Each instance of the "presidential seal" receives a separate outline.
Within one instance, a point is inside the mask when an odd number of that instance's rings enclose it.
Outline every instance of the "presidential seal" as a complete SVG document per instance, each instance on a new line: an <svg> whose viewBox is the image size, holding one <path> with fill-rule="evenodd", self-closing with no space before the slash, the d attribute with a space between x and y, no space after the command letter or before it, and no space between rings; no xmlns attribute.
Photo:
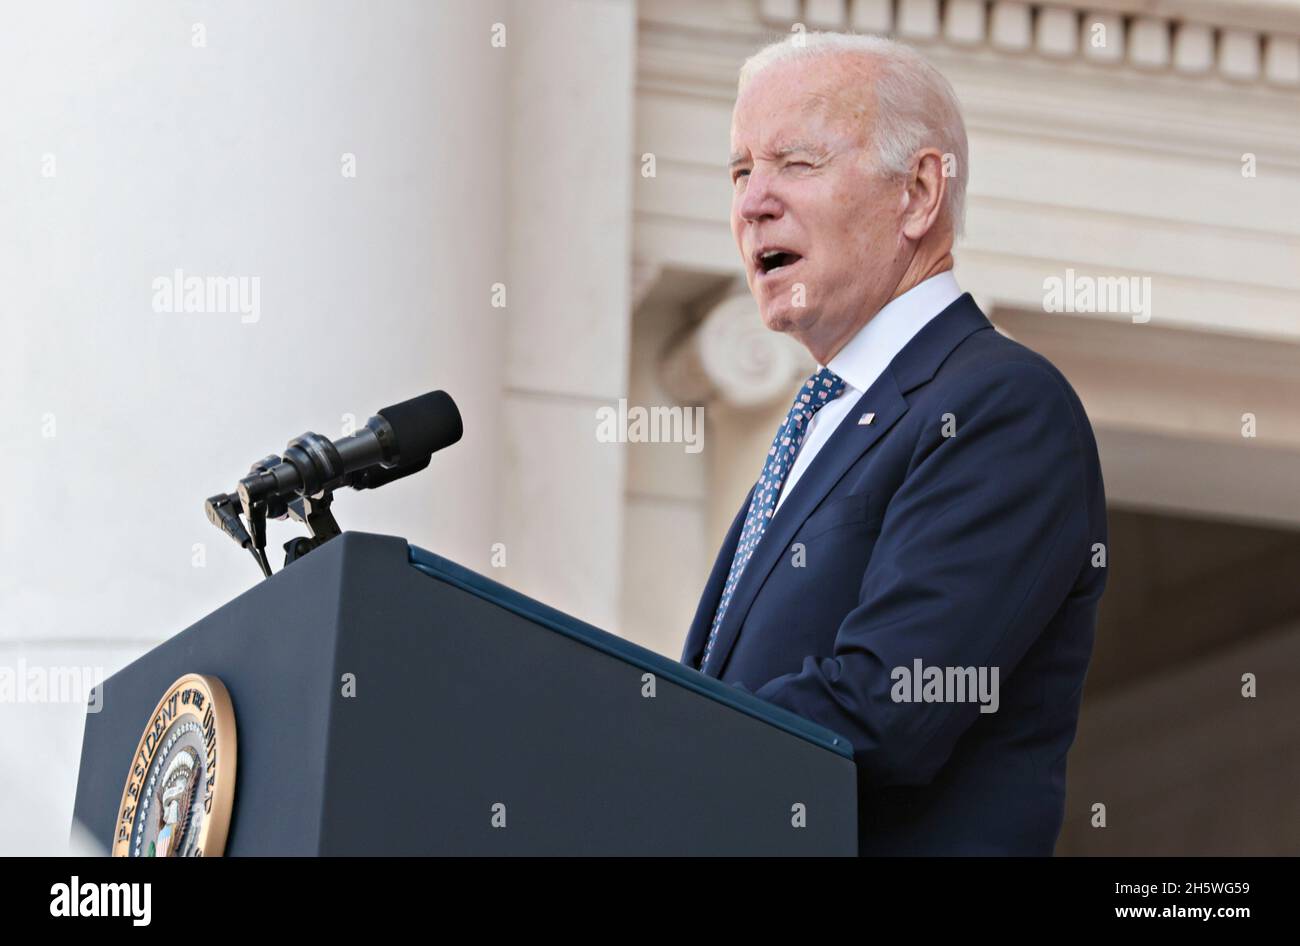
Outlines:
<svg viewBox="0 0 1300 946"><path fill-rule="evenodd" d="M159 701L139 743L129 771L114 832L112 851L113 856L156 857L219 856L224 852L232 807L236 772L236 730L232 704L225 686L215 677L189 674L176 681Z"/></svg>

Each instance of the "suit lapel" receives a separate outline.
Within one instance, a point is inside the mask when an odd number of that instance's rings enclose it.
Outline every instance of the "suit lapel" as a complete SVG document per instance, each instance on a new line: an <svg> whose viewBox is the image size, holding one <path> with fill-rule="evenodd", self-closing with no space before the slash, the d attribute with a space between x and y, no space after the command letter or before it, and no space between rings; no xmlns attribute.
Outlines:
<svg viewBox="0 0 1300 946"><path fill-rule="evenodd" d="M718 637L703 673L720 677L754 599L778 561L786 554L798 529L840 479L909 410L905 394L931 378L955 347L972 332L992 326L966 293L927 324L910 340L871 387L860 397L803 474L768 525L738 584L718 632ZM731 554L718 556L705 598L716 606L731 561ZM704 635L694 655L698 662L714 614L702 599L689 639L694 639L704 611ZM748 499L730 533L724 550L733 549L748 505ZM867 412L875 415L870 424L858 423ZM721 567L721 579L713 589Z"/></svg>
<svg viewBox="0 0 1300 946"><path fill-rule="evenodd" d="M720 675L755 597L775 565L788 550L795 533L834 485L863 453L871 447L907 410L906 402L897 391L890 373L886 371L857 402L816 456L768 524L737 585L718 632L718 638L703 672L712 676ZM871 425L858 425L858 418L865 412L875 412Z"/></svg>
<svg viewBox="0 0 1300 946"><path fill-rule="evenodd" d="M693 668L698 668L722 591L727 579L738 541L754 490L752 485L724 539L701 597L684 646L681 663Z"/></svg>

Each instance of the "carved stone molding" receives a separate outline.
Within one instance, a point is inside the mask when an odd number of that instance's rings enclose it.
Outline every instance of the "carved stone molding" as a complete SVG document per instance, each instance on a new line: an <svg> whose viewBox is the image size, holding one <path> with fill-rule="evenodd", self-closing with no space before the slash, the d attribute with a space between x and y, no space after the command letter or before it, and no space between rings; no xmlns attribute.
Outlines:
<svg viewBox="0 0 1300 946"><path fill-rule="evenodd" d="M675 343L664 356L660 369L663 385L674 397L685 403L702 403L718 398L730 406L743 409L761 408L789 397L800 379L812 369L812 359L800 345L789 337L767 329L757 314L752 296L736 294L724 299L710 310L701 322Z"/></svg>
<svg viewBox="0 0 1300 946"><path fill-rule="evenodd" d="M1300 6L1289 9L1275 3L1243 2L1232 4L1190 0L1184 4L1098 0L1092 3L1024 2L1015 0L752 0L759 21L782 29L847 30L896 36L909 42L945 44L962 47L985 47L996 53L1036 55L1048 59L1075 59L1107 66L1152 71L1168 70L1189 77L1212 75L1239 82L1260 82L1287 88L1300 88Z"/></svg>

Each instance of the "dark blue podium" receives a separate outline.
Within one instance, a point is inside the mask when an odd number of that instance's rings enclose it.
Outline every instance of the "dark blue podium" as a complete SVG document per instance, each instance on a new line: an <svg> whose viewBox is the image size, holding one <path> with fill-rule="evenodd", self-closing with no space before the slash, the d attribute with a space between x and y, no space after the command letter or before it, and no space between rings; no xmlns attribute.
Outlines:
<svg viewBox="0 0 1300 946"><path fill-rule="evenodd" d="M845 738L668 659L554 610L399 538L347 532L246 592L104 681L100 712L87 714L74 817L93 836L109 845L133 752L161 694L184 673L215 675L227 688L238 721L237 778L226 855L856 855L856 770Z"/></svg>

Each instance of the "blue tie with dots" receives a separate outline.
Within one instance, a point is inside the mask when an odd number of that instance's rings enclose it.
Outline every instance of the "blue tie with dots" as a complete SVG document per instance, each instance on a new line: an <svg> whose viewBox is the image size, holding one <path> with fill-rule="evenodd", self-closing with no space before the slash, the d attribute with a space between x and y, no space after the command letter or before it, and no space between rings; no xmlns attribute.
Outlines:
<svg viewBox="0 0 1300 946"><path fill-rule="evenodd" d="M818 410L842 394L846 386L843 380L827 368L822 368L805 382L774 439L760 477L755 486L727 579L723 589L700 665L701 670L706 665L714 646L719 628L739 580L773 515L781 489L806 434L809 423Z"/></svg>

